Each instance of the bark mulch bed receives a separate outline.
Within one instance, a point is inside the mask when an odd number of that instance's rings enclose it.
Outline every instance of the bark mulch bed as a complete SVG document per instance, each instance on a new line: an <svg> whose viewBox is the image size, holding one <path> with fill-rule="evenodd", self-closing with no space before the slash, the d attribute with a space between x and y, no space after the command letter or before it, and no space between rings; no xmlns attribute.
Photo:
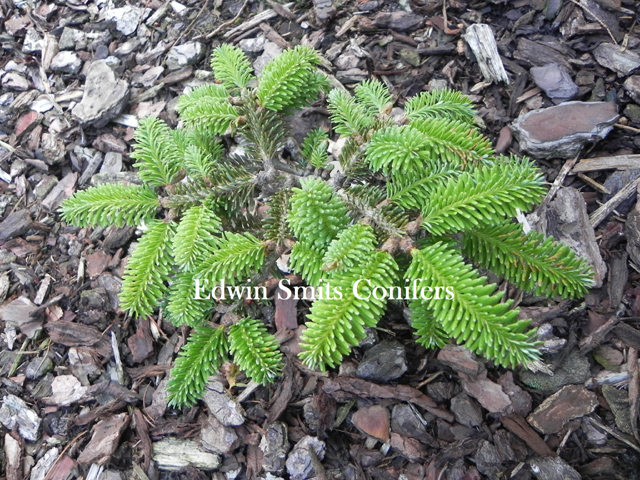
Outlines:
<svg viewBox="0 0 640 480"><path fill-rule="evenodd" d="M99 0L38 1L0 1L0 85L0 394L0 468L7 480L128 479L449 479L504 478L525 479L638 478L640 463L638 350L640 346L640 203L636 202L640 168L640 31L636 0L415 0L389 4L379 0L294 2L150 1L137 4ZM212 80L207 57L223 41L239 45L253 58L257 70L284 48L305 42L320 51L333 82L348 87L373 76L390 86L399 103L424 89L452 87L470 96L499 152L532 155L554 185L542 207L525 221L569 243L594 264L598 285L583 300L555 302L510 292L545 342L543 372L499 369L456 345L428 352L415 343L402 311L393 310L338 370L324 375L304 369L295 356L298 325L308 305L276 301L263 312L278 328L288 358L283 377L269 388L242 383L230 388L224 375L212 379L204 400L191 410L167 408L166 374L189 332L157 317L133 320L121 313L117 297L129 249L137 234L134 228L78 229L62 224L56 211L62 201L79 189L103 181L135 181L129 155L138 118L153 114L176 126L176 98L187 89ZM321 104L298 118L296 135L329 117ZM484 52L472 52L473 37L480 35L479 48L488 51L495 37L494 64L482 70ZM541 109L544 121L528 123L517 117Z"/></svg>

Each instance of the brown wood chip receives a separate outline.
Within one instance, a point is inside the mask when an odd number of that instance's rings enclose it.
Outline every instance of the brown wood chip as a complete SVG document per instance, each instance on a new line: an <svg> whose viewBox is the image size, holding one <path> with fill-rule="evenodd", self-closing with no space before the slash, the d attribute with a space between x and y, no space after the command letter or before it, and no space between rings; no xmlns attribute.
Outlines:
<svg viewBox="0 0 640 480"><path fill-rule="evenodd" d="M534 452L540 456L556 456L555 453L531 427L521 415L512 415L504 416L500 419L505 428L525 442Z"/></svg>

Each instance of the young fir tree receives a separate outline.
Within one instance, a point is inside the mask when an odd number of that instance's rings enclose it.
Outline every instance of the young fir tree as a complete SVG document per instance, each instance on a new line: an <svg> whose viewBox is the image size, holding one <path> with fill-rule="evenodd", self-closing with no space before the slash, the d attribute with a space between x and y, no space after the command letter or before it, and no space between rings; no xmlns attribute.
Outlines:
<svg viewBox="0 0 640 480"><path fill-rule="evenodd" d="M335 135L346 140L338 158L340 168L330 177L329 134L319 128L308 133L298 158L283 160L291 114L330 90L327 78L318 71L319 57L312 48L299 46L276 57L257 79L243 51L225 44L214 51L211 61L216 83L199 87L181 97L177 107L185 128L173 130L156 118L141 119L133 155L143 185L105 185L78 192L60 208L65 220L78 226L143 225L147 226L127 264L120 298L122 307L132 316L150 315L159 306L173 323L194 328L172 371L169 386L170 400L173 405L191 405L201 396L209 377L229 358L251 378L263 384L273 381L281 371L281 354L276 340L259 319L245 318L230 326L211 323L216 302L195 298L194 280L212 287L224 280L227 285L255 284L268 277L281 253L290 253L290 266L312 288L328 284L341 290L342 298L315 299L307 318L300 357L309 368L334 368L383 316L388 300L381 292L395 286L428 293L408 300L417 341L427 347L441 347L451 338L502 366L528 365L538 358L537 342L514 306L476 268L487 268L524 291L549 296L580 297L592 283L591 270L569 248L535 232L525 234L514 218L518 212L532 209L545 195L544 178L529 160L495 155L489 140L476 129L471 101L456 91L444 90L420 93L406 102L403 115L391 115L393 97L380 81L362 81L352 94L342 89L332 89L327 98ZM256 200L269 206L267 218L255 221Z"/></svg>

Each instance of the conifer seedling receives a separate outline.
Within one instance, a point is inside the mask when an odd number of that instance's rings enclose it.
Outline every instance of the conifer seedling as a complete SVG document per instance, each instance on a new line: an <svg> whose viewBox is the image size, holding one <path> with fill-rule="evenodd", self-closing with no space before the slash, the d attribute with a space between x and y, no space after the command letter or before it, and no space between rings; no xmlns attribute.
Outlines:
<svg viewBox="0 0 640 480"><path fill-rule="evenodd" d="M172 370L168 388L172 405L193 405L203 393L209 377L230 359L251 379L266 385L281 374L282 354L265 321L248 315L231 325L215 323L217 302L207 294L214 286L258 287L276 271L276 259L289 253L289 268L317 291L341 292L341 296L317 295L306 318L300 358L309 368L333 369L383 316L389 301L407 302L417 342L427 347L440 347L452 339L501 366L529 365L540 357L535 335L529 331L529 321L518 319L518 309L477 270L487 268L522 291L549 296L581 297L592 284L591 268L567 247L536 232L525 233L514 217L533 208L545 196L545 180L530 160L496 155L488 139L476 128L471 101L452 89L423 92L407 100L401 114L392 114L394 99L386 86L375 80L362 81L352 92L330 88L327 77L318 70L319 56L312 48L300 46L282 53L256 79L247 56L235 46L223 45L213 51L211 63L216 82L196 88L179 98L178 109L183 127L174 130L156 118L141 119L132 156L143 185L101 185L77 193L60 208L65 221L78 226L144 226L144 232L127 263L120 298L122 308L134 318L152 314L160 307L173 324L194 327ZM292 114L321 98L326 92L334 139L343 146L334 165L327 149L331 135L320 128L310 131L299 150L290 147L289 130ZM266 216L256 214L263 203L269 207ZM234 301L241 309L245 301Z"/></svg>

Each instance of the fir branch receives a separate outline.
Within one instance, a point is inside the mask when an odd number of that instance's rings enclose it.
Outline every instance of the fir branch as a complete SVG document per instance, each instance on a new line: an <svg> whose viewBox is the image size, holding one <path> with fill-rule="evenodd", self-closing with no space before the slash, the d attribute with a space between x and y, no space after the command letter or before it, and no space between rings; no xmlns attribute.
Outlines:
<svg viewBox="0 0 640 480"><path fill-rule="evenodd" d="M500 303L505 295L495 292L495 285L486 283L486 278L480 276L471 266L464 263L463 259L449 243L438 241L419 250L415 249L411 252L412 262L405 276L408 280L416 282L419 294L425 293L423 300L426 308L432 310L434 316L448 336L455 338L471 350L507 367L526 365L538 359L539 353L529 335L524 334L530 322L518 320L518 309L511 310L512 301ZM441 287L439 299L436 287ZM450 293L444 290L445 286L451 288Z"/></svg>
<svg viewBox="0 0 640 480"><path fill-rule="evenodd" d="M428 302L417 300L409 301L410 315L410 321L411 325L415 331L417 338L417 342L429 349L442 347L448 342L449 337L435 317L433 310L428 306Z"/></svg>
<svg viewBox="0 0 640 480"><path fill-rule="evenodd" d="M490 167L480 167L464 173L436 187L429 196L429 200L423 210L423 228L437 235L475 229L500 223L506 218L513 218L518 210L526 211L545 195L544 179L540 172L529 162L520 163L505 164L499 163Z"/></svg>
<svg viewBox="0 0 640 480"><path fill-rule="evenodd" d="M175 326L186 325L193 327L202 325L206 322L213 311L214 305L210 299L200 298L196 298L194 276L193 272L181 272L173 279L168 296L168 300L165 311L167 317Z"/></svg>
<svg viewBox="0 0 640 480"><path fill-rule="evenodd" d="M241 167L237 167L227 163L217 163L213 172L205 179L201 178L187 183L179 183L168 196L161 199L162 207L177 209L200 205L203 202L215 199L214 203L221 208L213 210L220 215L219 209L228 212L238 210L247 203L256 186L256 179L254 175Z"/></svg>
<svg viewBox="0 0 640 480"><path fill-rule="evenodd" d="M171 248L171 240L175 232L175 224L155 221L148 225L148 229L139 240L136 248L126 264L124 278L120 295L121 307L131 315L138 317L152 314L155 307L159 305L161 300L168 292L168 283L172 265Z"/></svg>
<svg viewBox="0 0 640 480"><path fill-rule="evenodd" d="M282 354L279 349L277 340L274 336L268 333L264 325L258 320L246 318L231 326L229 333L230 350L234 358L234 362L253 380L260 384L272 383L282 370Z"/></svg>
<svg viewBox="0 0 640 480"><path fill-rule="evenodd" d="M188 93L179 97L176 109L181 116L187 111L199 105L203 101L228 102L229 96L228 90L222 85L213 83L196 87Z"/></svg>
<svg viewBox="0 0 640 480"><path fill-rule="evenodd" d="M275 241L277 245L283 245L285 240L293 236L286 220L290 210L290 200L293 193L290 189L283 189L271 197L268 203L269 209L267 213L267 217L263 220L264 236L265 240Z"/></svg>
<svg viewBox="0 0 640 480"><path fill-rule="evenodd" d="M365 262L377 242L371 227L360 224L356 224L351 226L339 233L335 240L330 244L324 256L322 270L333 274L344 270L353 268Z"/></svg>
<svg viewBox="0 0 640 480"><path fill-rule="evenodd" d="M265 170L273 168L273 161L276 159L278 150L283 147L289 130L283 113L264 109L255 104L252 98L241 110L241 112L245 120L239 132L250 142L245 147L249 156L254 159L262 162Z"/></svg>
<svg viewBox="0 0 640 480"><path fill-rule="evenodd" d="M463 123L444 119L431 119L427 120L417 120L409 125L393 126L378 130L372 136L366 151L367 162L374 171L381 170L387 175L401 176L416 174L427 168L445 163L448 168L459 168L471 162L480 163L493 152L489 141L474 129Z"/></svg>
<svg viewBox="0 0 640 480"><path fill-rule="evenodd" d="M105 184L96 187L92 187L86 190L77 192L63 203L60 209L63 219L67 222L81 227L94 226L106 226L115 225L119 227L124 225L137 226L141 223L151 221L155 216L160 204L155 192L146 186L131 186L119 184Z"/></svg>
<svg viewBox="0 0 640 480"><path fill-rule="evenodd" d="M357 85L354 90L355 96L371 115L378 115L390 112L393 104L393 97L388 88L381 81L369 79L362 82Z"/></svg>
<svg viewBox="0 0 640 480"><path fill-rule="evenodd" d="M259 270L265 260L265 245L249 233L239 234L241 233L224 232L217 242L217 246L209 256L203 260L201 267L197 269L194 277L208 281L211 287L223 280L228 282L248 278L252 272Z"/></svg>
<svg viewBox="0 0 640 480"><path fill-rule="evenodd" d="M381 170L386 176L393 172L403 176L429 167L431 163L435 163L437 158L434 154L433 143L419 131L408 125L393 126L378 130L374 133L366 147L365 157L370 167L375 171Z"/></svg>
<svg viewBox="0 0 640 480"><path fill-rule="evenodd" d="M364 158L365 146L361 144L359 140L349 137L345 143L339 155L338 160L343 170L343 178L355 182L359 182L370 183L374 176L373 172L369 168L367 163ZM337 183L337 186L342 186L342 183Z"/></svg>
<svg viewBox="0 0 640 480"><path fill-rule="evenodd" d="M191 128L204 130L211 135L223 135L232 124L238 119L239 115L236 109L227 99L222 99L217 97L210 96L201 98L195 103L183 108L180 112L182 120Z"/></svg>
<svg viewBox="0 0 640 480"><path fill-rule="evenodd" d="M472 103L467 97L456 91L448 89L438 89L428 92L422 92L407 100L404 107L406 115L410 120L423 119L442 118L460 121L472 126L475 113Z"/></svg>
<svg viewBox="0 0 640 480"><path fill-rule="evenodd" d="M305 281L308 285L317 287L324 275L322 268L324 264L324 247L320 246L309 240L299 240L294 245L291 252L289 262L291 270L297 272Z"/></svg>
<svg viewBox="0 0 640 480"><path fill-rule="evenodd" d="M327 99L329 109L336 133L347 136L364 136L373 125L375 119L372 113L369 111L350 94L344 90L338 89L334 89L329 94Z"/></svg>
<svg viewBox="0 0 640 480"><path fill-rule="evenodd" d="M257 90L257 95L262 106L270 110L279 111L298 108L308 104L316 98L321 91L327 90L329 84L325 77L317 72L316 67L320 63L318 55L311 47L298 45L293 49L285 51L265 66Z"/></svg>
<svg viewBox="0 0 640 480"><path fill-rule="evenodd" d="M465 165L470 162L480 163L495 153L489 139L472 126L460 121L447 119L428 118L426 119L417 119L410 122L410 126L416 129L429 139L433 153L438 156L440 162L447 162L452 166Z"/></svg>
<svg viewBox="0 0 640 480"><path fill-rule="evenodd" d="M215 174L216 166L216 161L222 157L223 149L222 145L218 143L209 149L208 153L202 148L194 144L189 145L185 148L184 155L184 165L187 172L191 177L202 179L209 177Z"/></svg>
<svg viewBox="0 0 640 480"><path fill-rule="evenodd" d="M246 88L248 84L253 78L251 65L248 59L242 50L234 46L223 44L215 49L212 53L211 58L211 65L215 78L223 84L229 90Z"/></svg>
<svg viewBox="0 0 640 480"><path fill-rule="evenodd" d="M172 183L180 169L180 163L181 159L180 152L170 128L163 122L155 117L146 117L140 121L134 137L136 141L131 157L138 161L133 165L139 169L139 175L141 179L151 186L164 186Z"/></svg>
<svg viewBox="0 0 640 480"><path fill-rule="evenodd" d="M385 252L371 252L366 263L341 274L332 277L331 284L332 288L339 288L342 293L342 299L337 297L318 299L314 302L308 317L307 328L302 334L301 345L303 351L299 356L307 366L325 371L327 367L332 368L341 362L343 355L349 354L351 347L356 346L365 335L364 327L375 327L386 307L386 299L378 298L371 293L377 287L387 288L395 283L397 276L397 265L391 256Z"/></svg>
<svg viewBox="0 0 640 480"><path fill-rule="evenodd" d="M328 146L329 138L327 132L319 128L310 131L304 139L301 152L303 159L314 167L320 169L325 169L329 161Z"/></svg>
<svg viewBox="0 0 640 480"><path fill-rule="evenodd" d="M196 328L182 349L171 371L171 375L167 387L167 391L169 395L169 405L176 407L192 407L204 393L209 377L220 368L228 356L228 343L223 325L213 328L201 326Z"/></svg>
<svg viewBox="0 0 640 480"><path fill-rule="evenodd" d="M218 234L221 224L220 220L210 209L203 205L199 206L193 206L188 209L183 216L173 239L173 254L176 264L181 268L187 271L191 271L203 261L217 246L216 234Z"/></svg>
<svg viewBox="0 0 640 480"><path fill-rule="evenodd" d="M309 238L319 245L326 245L343 229L348 225L349 219L345 205L334 193L332 188L320 179L309 178L301 181L301 188L293 188L294 194L291 200L291 211L288 217L288 222L297 238Z"/></svg>
<svg viewBox="0 0 640 480"><path fill-rule="evenodd" d="M534 231L524 234L520 225L509 223L463 232L462 253L475 262L502 276L522 290L549 297L556 295L575 298L584 296L593 285L593 273L591 267L585 260L578 257L570 248L555 241L551 238Z"/></svg>
<svg viewBox="0 0 640 480"><path fill-rule="evenodd" d="M425 207L431 194L435 188L460 175L461 171L449 168L445 165L431 166L420 174L392 175L392 180L386 183L387 193L389 201L397 205L406 209L421 209Z"/></svg>
<svg viewBox="0 0 640 480"><path fill-rule="evenodd" d="M188 130L184 129L180 131L184 131L187 132L187 139L190 145L197 147L205 157L210 157L212 162L216 164L224 159L225 155L225 148L219 138L211 135L207 132L202 130Z"/></svg>
<svg viewBox="0 0 640 480"><path fill-rule="evenodd" d="M405 233L403 229L409 221L406 212L394 205L384 202L385 196L383 190L378 188L367 185L354 185L344 191L341 196L345 202L355 218L360 218L365 222L370 223L375 229L378 234L385 238L393 236L403 236Z"/></svg>

